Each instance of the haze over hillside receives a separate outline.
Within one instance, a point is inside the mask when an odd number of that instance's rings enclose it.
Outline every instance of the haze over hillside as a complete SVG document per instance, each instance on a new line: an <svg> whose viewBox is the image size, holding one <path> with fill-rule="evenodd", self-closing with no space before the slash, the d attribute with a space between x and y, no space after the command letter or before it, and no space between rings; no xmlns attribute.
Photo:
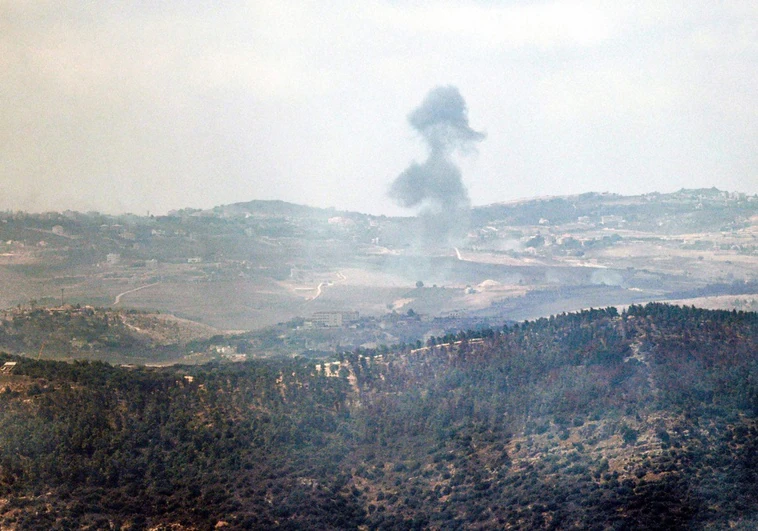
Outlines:
<svg viewBox="0 0 758 531"><path fill-rule="evenodd" d="M2 308L35 301L47 305L63 302L167 311L221 328L250 329L325 309L354 310L374 315L390 309L403 310L435 307L436 314L464 310L486 310L493 303L532 293L548 294L560 288L602 291L601 301L571 297L564 308L547 305L533 310L535 316L593 305L657 299L718 284L756 280L756 233L758 202L755 197L709 189L629 197L605 194L547 198L473 208L466 236L457 243L423 243L425 219L373 216L273 202L255 201L201 210L183 209L166 216L111 216L70 212L38 214L4 212L0 228L0 273L6 280L0 298ZM406 296L418 281L451 289L446 300L427 305L422 292Z"/></svg>
<svg viewBox="0 0 758 531"><path fill-rule="evenodd" d="M757 3L692 0L489 2L478 0L366 1L335 6L292 0L213 2L0 2L0 331L0 531L54 530L163 531L306 529L394 530L427 529L751 530L758 528L758 178Z"/></svg>
<svg viewBox="0 0 758 531"><path fill-rule="evenodd" d="M203 210L183 209L166 216L116 216L72 212L37 214L5 212L0 219L0 274L3 278L0 307L53 308L63 304L168 313L199 324L193 337L210 337L228 331L261 330L278 323L290 323L268 334L277 340L250 339L253 351L298 354L308 351L333 352L340 346L378 345L413 341L461 327L539 317L576 309L659 300L697 301L699 305L747 310L758 309L758 197L709 189L629 197L591 193L575 196L542 198L471 208L467 233L456 241L428 239L429 218L396 218L314 208L277 201L250 201ZM102 338L85 346L73 330L67 346L51 340L46 353L64 358L95 354L107 342ZM354 316L330 330L302 328L325 311ZM47 334L38 331L35 341L7 340L4 345L13 352L37 355ZM192 353L183 340L175 342L173 354ZM173 333L161 332L147 344L164 344ZM122 359L113 351L104 350L105 359Z"/></svg>

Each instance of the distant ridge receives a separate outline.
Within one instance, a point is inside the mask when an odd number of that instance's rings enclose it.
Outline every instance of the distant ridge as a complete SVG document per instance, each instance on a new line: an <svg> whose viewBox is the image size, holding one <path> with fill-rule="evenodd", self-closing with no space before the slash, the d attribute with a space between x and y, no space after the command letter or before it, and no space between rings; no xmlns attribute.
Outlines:
<svg viewBox="0 0 758 531"><path fill-rule="evenodd" d="M718 223L720 217L712 215L714 211L722 209L726 206L749 213L758 213L758 196L751 196L743 193L722 191L715 188L685 189L670 193L661 193L655 192L641 195L625 196L613 193L602 193L590 192L576 195L527 198L475 207L471 210L473 224L485 223L490 219L504 219L515 224L538 224L542 219L554 223L564 223L576 221L583 216L606 216L617 215L628 218L646 217L650 215L675 214L684 211L697 216L699 221Z"/></svg>
<svg viewBox="0 0 758 531"><path fill-rule="evenodd" d="M487 217L502 211L516 210L526 208L540 208L545 212L553 211L557 206L568 203L578 210L602 204L619 206L648 205L653 202L664 204L676 203L681 204L695 204L699 201L712 203L729 199L741 200L758 206L758 195L725 191L714 188L684 189L669 193L652 192L639 195L623 195L612 192L589 192L571 195L549 195L520 198L481 205L473 206L471 210L475 218ZM385 216L362 213L358 211L311 206L275 199L270 200L255 199L253 200L220 205L204 209L185 207L169 211L165 216L172 217L193 216L197 217L221 215L227 217L243 216L247 214L271 217L282 216L324 218L333 216L356 217L376 217L403 218L409 216ZM5 210L0 212L0 216L12 217L17 215L46 216L54 214L64 214L70 217L86 215L112 219L125 217L133 219L147 217L131 213L107 214L93 211L85 212L67 210L62 212L30 212Z"/></svg>

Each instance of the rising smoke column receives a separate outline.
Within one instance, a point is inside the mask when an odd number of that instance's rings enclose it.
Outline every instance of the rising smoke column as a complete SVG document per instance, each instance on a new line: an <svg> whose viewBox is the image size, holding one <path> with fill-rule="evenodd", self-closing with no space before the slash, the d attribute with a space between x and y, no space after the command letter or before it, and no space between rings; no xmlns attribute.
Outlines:
<svg viewBox="0 0 758 531"><path fill-rule="evenodd" d="M429 146L429 157L423 164L413 163L395 179L388 193L401 207L410 208L420 206L419 216L424 240L431 243L445 243L463 236L467 227L468 213L470 204L467 191L463 184L460 171L450 158L455 149L463 149L484 139L486 135L469 128L466 103L455 86L440 86L430 91L420 106L409 114L408 121L421 135Z"/></svg>

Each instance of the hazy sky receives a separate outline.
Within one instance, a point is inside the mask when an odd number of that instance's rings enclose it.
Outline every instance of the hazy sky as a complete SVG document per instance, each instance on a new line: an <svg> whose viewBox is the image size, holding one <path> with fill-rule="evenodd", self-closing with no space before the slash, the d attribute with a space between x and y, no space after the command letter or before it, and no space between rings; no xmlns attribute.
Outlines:
<svg viewBox="0 0 758 531"><path fill-rule="evenodd" d="M427 159L426 145L406 118L435 86L454 85L466 101L471 128L487 134L475 152L456 157L473 205L533 196L605 191L627 194L710 186L758 194L758 3L753 0L718 2L708 0L607 2L451 1L201 1L0 0L0 209L162 212L188 206L201 208L254 199L276 199L376 213L405 213L386 196L390 184L410 163Z"/></svg>

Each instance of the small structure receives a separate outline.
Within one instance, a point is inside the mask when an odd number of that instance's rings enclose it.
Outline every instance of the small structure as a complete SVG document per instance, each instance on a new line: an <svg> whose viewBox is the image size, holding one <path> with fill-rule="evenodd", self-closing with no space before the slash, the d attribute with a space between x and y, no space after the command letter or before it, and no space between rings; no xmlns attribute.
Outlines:
<svg viewBox="0 0 758 531"><path fill-rule="evenodd" d="M625 219L619 215L605 215L601 217L601 224L605 226L616 226L626 223Z"/></svg>
<svg viewBox="0 0 758 531"><path fill-rule="evenodd" d="M340 327L348 323L358 320L360 314L356 311L321 311L313 314L312 319L313 324L328 327Z"/></svg>
<svg viewBox="0 0 758 531"><path fill-rule="evenodd" d="M11 373L17 364L17 362L5 362L1 368L0 366L0 373Z"/></svg>

